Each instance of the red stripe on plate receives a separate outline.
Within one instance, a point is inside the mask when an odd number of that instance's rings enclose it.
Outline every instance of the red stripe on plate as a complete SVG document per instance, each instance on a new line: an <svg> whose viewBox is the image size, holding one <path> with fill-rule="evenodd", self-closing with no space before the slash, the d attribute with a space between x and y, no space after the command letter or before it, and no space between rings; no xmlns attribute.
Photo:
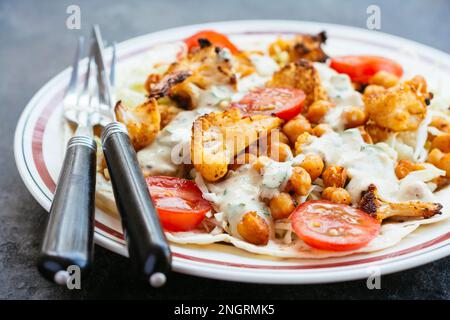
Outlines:
<svg viewBox="0 0 450 320"><path fill-rule="evenodd" d="M52 178L46 165L43 155L43 142L45 131L46 126L50 117L55 110L58 105L60 105L64 95L64 90L61 90L54 96L52 98L43 110L38 119L34 128L32 136L32 154L34 163L41 178L44 183L49 190L54 193L56 189L56 183Z"/></svg>

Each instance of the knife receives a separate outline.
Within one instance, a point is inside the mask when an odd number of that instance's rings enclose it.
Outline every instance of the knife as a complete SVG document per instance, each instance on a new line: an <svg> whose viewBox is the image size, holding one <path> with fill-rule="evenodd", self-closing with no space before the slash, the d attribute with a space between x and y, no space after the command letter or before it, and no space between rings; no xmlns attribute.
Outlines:
<svg viewBox="0 0 450 320"><path fill-rule="evenodd" d="M146 183L137 159L135 150L132 145L126 128L122 123L115 121L114 104L110 82L105 65L103 51L103 43L99 27L95 25L93 30L95 41L95 60L97 67L97 78L99 93L99 100L100 108L108 111L111 122L104 127L101 138L103 151L111 180L115 199L122 223L130 257L139 274L154 287L159 287L165 284L171 264L171 253Z"/></svg>

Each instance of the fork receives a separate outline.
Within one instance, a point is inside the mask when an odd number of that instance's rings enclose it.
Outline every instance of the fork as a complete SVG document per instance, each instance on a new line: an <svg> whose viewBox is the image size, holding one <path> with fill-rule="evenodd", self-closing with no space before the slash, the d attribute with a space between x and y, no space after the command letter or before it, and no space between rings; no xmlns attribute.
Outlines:
<svg viewBox="0 0 450 320"><path fill-rule="evenodd" d="M68 141L64 160L58 182L38 260L38 269L44 277L61 285L66 285L76 267L82 272L87 271L92 263L93 255L93 239L95 199L96 167L96 156L97 146L93 133L93 126L98 123L93 95L95 90L90 82L91 74L91 65L94 53L94 43L91 44L87 70L82 88L78 89L78 76L80 60L84 45L84 38L79 37L78 44L69 84L63 101L64 115L65 119L72 124L76 125L75 135Z"/></svg>

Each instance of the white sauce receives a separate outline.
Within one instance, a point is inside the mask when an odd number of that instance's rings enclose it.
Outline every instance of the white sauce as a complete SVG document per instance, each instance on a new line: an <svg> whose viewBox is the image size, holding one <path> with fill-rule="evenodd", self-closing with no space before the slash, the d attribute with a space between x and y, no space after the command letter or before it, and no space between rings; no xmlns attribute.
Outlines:
<svg viewBox="0 0 450 320"><path fill-rule="evenodd" d="M261 197L266 199L270 199L275 196L279 195L280 191L279 190L284 188L287 182L292 174L292 166L290 161L284 162L271 161L263 168L262 172L262 176Z"/></svg>
<svg viewBox="0 0 450 320"><path fill-rule="evenodd" d="M198 93L196 99L193 103L199 108L209 108L214 107L218 105L223 101L229 101L234 94L234 90L230 86L222 85L214 85L207 89L208 90L203 90L197 87L196 88Z"/></svg>
<svg viewBox="0 0 450 320"><path fill-rule="evenodd" d="M185 160L189 161L190 155L190 145L192 124L197 117L201 115L216 110L209 108L200 108L190 111L184 111L179 113L157 136L154 142L137 153L138 160L142 168L146 174L155 175L166 175L175 176L180 174L181 165Z"/></svg>
<svg viewBox="0 0 450 320"><path fill-rule="evenodd" d="M311 144L303 147L304 154L312 153L321 155L328 164L338 165L346 168L350 181L346 187L351 196L353 203L359 202L361 192L366 190L370 183L375 184L381 197L387 200L396 202L410 200L422 200L429 201L432 196L429 187L426 182L442 174L442 171L435 168L428 167L428 173L423 172L427 170L416 171L409 179L410 175L399 181L395 174L395 167L397 159L397 153L385 143L380 143L373 145L364 143L359 130L355 129L351 129L340 133L332 132L325 134L319 138L314 137ZM419 175L423 178L418 180Z"/></svg>
<svg viewBox="0 0 450 320"><path fill-rule="evenodd" d="M271 78L274 72L276 72L279 68L278 64L270 57L265 55L252 54L251 56L250 54L250 59L256 70L256 71L260 76L267 77Z"/></svg>
<svg viewBox="0 0 450 320"><path fill-rule="evenodd" d="M210 192L215 194L215 206L218 211L223 213L223 219L229 222L229 231L231 235L241 238L237 230L237 225L241 220L245 212L254 211L270 223L270 212L268 207L260 198L263 181L263 177L249 165L243 165L236 171L230 171L226 179L217 183L210 183L207 185Z"/></svg>
<svg viewBox="0 0 450 320"><path fill-rule="evenodd" d="M253 169L251 165L243 165L236 171L230 171L226 179L220 182L207 184L208 192L203 192L205 199L213 202L216 210L222 213L222 219L228 222L229 233L239 238L240 236L237 231L237 225L241 220L244 214L250 211L256 211L258 215L264 218L267 222L271 222L270 210L263 200L272 198L280 193L280 190L284 188L292 173L292 169L291 162L280 162L272 161L263 168L261 173Z"/></svg>
<svg viewBox="0 0 450 320"><path fill-rule="evenodd" d="M363 101L360 93L353 88L350 78L345 74L340 74L323 63L313 63L320 76L323 85L330 99L335 105L326 115L323 122L330 124L333 129L342 131L345 127L345 121L343 114L347 109L353 106L363 107Z"/></svg>
<svg viewBox="0 0 450 320"><path fill-rule="evenodd" d="M237 86L237 92L230 99L235 102L241 100L244 95L253 88L260 87L264 86L268 81L272 79L273 73L279 69L279 67L274 60L267 56L263 56L254 54L249 57L255 68L256 72L245 77L239 79Z"/></svg>

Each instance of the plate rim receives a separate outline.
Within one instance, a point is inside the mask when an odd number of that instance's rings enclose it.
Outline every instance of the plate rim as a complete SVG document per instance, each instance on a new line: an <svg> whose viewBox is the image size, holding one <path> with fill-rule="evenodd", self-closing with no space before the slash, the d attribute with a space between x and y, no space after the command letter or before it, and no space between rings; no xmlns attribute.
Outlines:
<svg viewBox="0 0 450 320"><path fill-rule="evenodd" d="M175 255L174 260L174 271L209 278L243 282L291 284L336 282L363 278L368 276L361 273L354 270L333 270L332 272L320 273L313 272L296 274L294 279L292 273L288 273L285 277L281 276L261 279L261 274L248 269L242 269L238 272L222 269L219 275L216 271L206 267L195 269L190 262L180 260ZM278 25L279 27L292 25L300 31L302 27L308 26L312 28L323 29L329 29L336 28L341 30L346 29L350 31L377 34L377 37L387 37L393 40L398 39L405 43L418 47L426 48L427 51L449 60L450 56L446 53L411 40L388 34L349 26L327 23L291 20L237 20L232 21L204 23L184 26L157 31L135 37L121 42L118 46L128 47L139 46L145 39L162 37L166 34L173 34L181 31L185 33L204 28L223 28L242 25L255 29L258 25L265 24ZM44 194L36 193L36 183L32 182L33 175L24 168L25 163L20 151L23 147L20 143L22 139L21 130L29 117L33 114L33 107L43 94L57 83L59 79L64 78L70 71L70 66L47 81L33 96L26 106L21 115L17 125L14 137L14 152L16 164L21 177L29 191L45 210L49 211L50 203ZM428 253L422 253L413 258L406 257L404 261L394 261L383 263L371 264L370 267L379 265L382 275L415 267L450 255L450 245L447 244ZM95 232L95 241L100 245L118 254L127 255L126 248L115 241Z"/></svg>

